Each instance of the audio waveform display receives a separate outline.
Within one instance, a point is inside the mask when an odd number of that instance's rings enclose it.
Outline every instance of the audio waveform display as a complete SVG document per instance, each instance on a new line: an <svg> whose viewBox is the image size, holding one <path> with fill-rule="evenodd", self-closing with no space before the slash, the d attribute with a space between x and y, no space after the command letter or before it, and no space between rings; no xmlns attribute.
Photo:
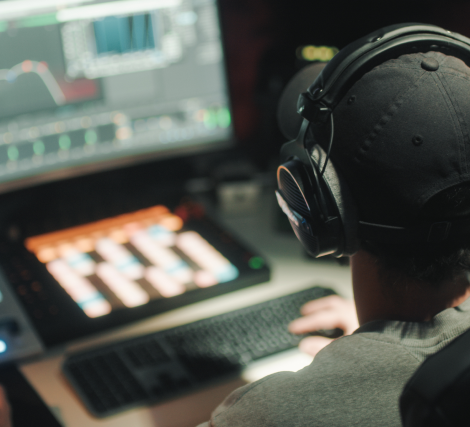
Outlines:
<svg viewBox="0 0 470 427"><path fill-rule="evenodd" d="M122 17L110 16L98 21L93 22L97 49L97 54L106 54L123 53L139 51L155 48L155 35L153 26L152 17L148 14L141 14L132 16Z"/></svg>
<svg viewBox="0 0 470 427"><path fill-rule="evenodd" d="M196 13L181 12L176 6L156 9L143 13L132 13L124 15L110 15L96 19L76 20L65 23L61 28L68 77L72 79L83 77L93 79L117 75L132 73L166 67L181 60L187 46L193 45L196 40L195 26L198 19Z"/></svg>
<svg viewBox="0 0 470 427"><path fill-rule="evenodd" d="M59 106L66 103L66 98L62 90L49 69L47 63L28 60L26 60L8 69L0 69L0 81L4 80L10 84L15 84L20 75L28 73L34 73L38 75L45 85L55 102Z"/></svg>

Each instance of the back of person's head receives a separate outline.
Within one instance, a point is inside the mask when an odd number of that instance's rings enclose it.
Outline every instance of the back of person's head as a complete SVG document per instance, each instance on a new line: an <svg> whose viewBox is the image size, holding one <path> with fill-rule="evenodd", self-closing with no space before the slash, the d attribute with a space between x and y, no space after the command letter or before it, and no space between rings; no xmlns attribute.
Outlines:
<svg viewBox="0 0 470 427"><path fill-rule="evenodd" d="M361 249L365 250L377 257L381 272L388 278L387 282L399 284L411 281L423 282L436 289L443 285L451 282L462 283L466 286L466 279L462 282L455 282L470 271L470 237L463 235L461 240L451 242L429 245L421 244L405 246L401 245L389 245L378 242L360 241ZM417 221L442 221L468 217L470 212L470 183L463 183L442 191L431 198L423 207L417 217Z"/></svg>
<svg viewBox="0 0 470 427"><path fill-rule="evenodd" d="M470 62L470 40L458 35L457 49L447 49L434 40L422 45L422 51L411 42L402 49L408 52L381 60L384 50L391 49L395 28L383 31L384 36L364 38L362 44L357 42L345 48L341 58L331 61L299 101L298 110L304 121L297 138L286 145L281 155L283 162L278 170L279 198L299 238L315 257L330 253L336 256L353 255L359 248L375 255L383 271L393 272L394 280L401 276L436 287L460 276L470 268L470 69L464 61ZM411 26L401 32L412 28L424 40L433 39L432 28ZM378 48L368 46L382 37L391 39ZM360 77L361 62L369 61L372 65ZM341 218L341 226L333 225L336 217ZM342 234L336 233L335 228L342 227ZM403 33L402 39L411 35ZM348 78L353 84L344 83ZM321 249L324 240L326 249Z"/></svg>
<svg viewBox="0 0 470 427"><path fill-rule="evenodd" d="M335 139L331 157L349 185L358 209L358 217L367 222L401 227L449 221L470 216L470 69L460 59L437 52L428 52L404 55L383 63L364 75L352 88L335 110ZM455 278L470 268L470 234L437 241L394 243L361 239L360 246L378 257L383 268L410 278L427 282L435 286Z"/></svg>

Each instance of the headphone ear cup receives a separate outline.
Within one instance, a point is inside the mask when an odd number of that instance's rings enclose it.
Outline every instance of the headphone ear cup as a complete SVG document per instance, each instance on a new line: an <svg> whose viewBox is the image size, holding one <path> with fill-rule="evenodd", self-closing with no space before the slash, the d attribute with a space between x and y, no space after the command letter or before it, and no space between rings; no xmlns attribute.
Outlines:
<svg viewBox="0 0 470 427"><path fill-rule="evenodd" d="M277 172L278 188L279 193L276 192L278 202L281 208L287 216L295 234L309 254L315 257L321 253L321 248L318 230L319 230L321 222L316 204L309 195L313 194L308 173L304 165L298 160L292 159L280 165Z"/></svg>
<svg viewBox="0 0 470 427"><path fill-rule="evenodd" d="M358 230L358 222L357 209L351 193L346 182L334 165L330 158L327 164L324 173L321 177L328 188L330 193L339 213L342 222L343 248L342 256L351 256L359 249ZM326 152L317 144L312 152L312 156L317 164L323 165L326 158Z"/></svg>

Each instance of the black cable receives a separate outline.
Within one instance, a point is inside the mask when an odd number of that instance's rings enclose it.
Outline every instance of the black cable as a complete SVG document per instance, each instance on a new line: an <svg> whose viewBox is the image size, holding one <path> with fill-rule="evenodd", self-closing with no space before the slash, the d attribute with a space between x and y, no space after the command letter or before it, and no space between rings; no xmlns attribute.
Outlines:
<svg viewBox="0 0 470 427"><path fill-rule="evenodd" d="M330 140L328 149L324 165L320 174L320 177L322 177L325 171L327 164L329 160L330 155L333 142L334 132L334 127L333 114L331 111L330 115L331 129Z"/></svg>
<svg viewBox="0 0 470 427"><path fill-rule="evenodd" d="M316 188L318 188L318 197L314 192L313 196L319 209L320 213L320 216L325 222L328 218L328 211L326 201L323 195L321 188L320 180L318 175L318 171L317 167L314 163L310 152L305 147L305 152L308 159L310 163L312 170L313 176L316 182Z"/></svg>

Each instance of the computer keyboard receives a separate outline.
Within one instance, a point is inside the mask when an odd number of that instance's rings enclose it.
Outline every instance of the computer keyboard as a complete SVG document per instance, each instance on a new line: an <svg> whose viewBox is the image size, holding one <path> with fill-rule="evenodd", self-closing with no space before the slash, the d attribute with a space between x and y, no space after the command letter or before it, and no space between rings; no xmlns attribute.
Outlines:
<svg viewBox="0 0 470 427"><path fill-rule="evenodd" d="M137 406L152 404L192 391L235 376L250 362L295 347L303 337L288 333L287 324L298 317L300 307L308 301L334 294L333 290L317 286L299 292L188 324L69 356L62 367L65 375L90 412L96 416L103 417ZM335 329L316 333L334 338L342 334L341 330Z"/></svg>

